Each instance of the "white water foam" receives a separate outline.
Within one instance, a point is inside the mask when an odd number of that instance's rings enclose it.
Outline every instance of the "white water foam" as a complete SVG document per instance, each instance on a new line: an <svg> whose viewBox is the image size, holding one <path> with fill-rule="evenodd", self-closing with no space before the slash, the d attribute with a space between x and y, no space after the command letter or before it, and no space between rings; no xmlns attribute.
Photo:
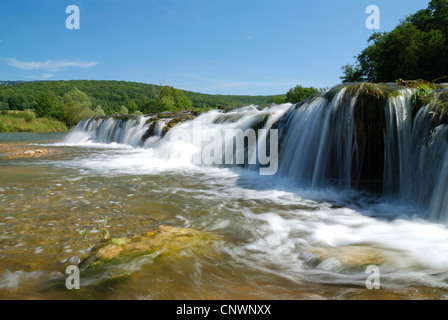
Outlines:
<svg viewBox="0 0 448 320"><path fill-rule="evenodd" d="M447 288L448 266L448 228L443 224L420 220L427 214L424 209L353 191L327 188L324 175L328 161L325 157L325 141L334 141L333 136L319 132L332 111L323 99L312 102L292 119L296 127L291 127L285 141L292 147L286 154L288 159L279 179L258 176L255 172L193 165L191 159L197 151L192 144L169 141L169 137L178 130L191 128L192 122L183 123L175 128L163 139L157 137L145 148L124 149L122 145L98 144L83 135L73 136L64 143L85 146L105 148L107 152L94 153L91 157L54 162L58 165L83 170L84 174L110 175L115 174L150 175L171 172L183 174L186 179L200 179L204 192L200 190L178 189L193 197L199 197L206 201L219 199L228 204L262 201L265 209L262 213L255 213L248 205L215 207L218 211L214 221L201 220L204 226L215 232L231 232L248 234L243 242L226 249L235 259L252 267L284 276L299 281L305 279L323 283L346 283L362 285L366 277L362 269L363 261L354 266L345 266L340 257L331 255L332 249L357 247L361 250L378 250L379 254L386 254L386 261L378 260L387 285L406 284L427 285L439 288ZM263 111L250 107L225 114L214 110L198 118L204 125L202 135L208 135L210 130L230 128L249 128L256 118L267 112L274 113L277 119L291 107L286 105L280 108ZM350 156L356 151L351 140L345 146L347 154L338 153L341 159L349 159L338 167L340 177L350 186ZM389 102L389 112L408 120L407 116L398 112L401 107L409 107L408 100L399 98ZM313 249L323 249L329 252L328 257L317 263ZM403 139L389 141L390 146L412 139L407 130ZM400 182L401 192L409 168L401 168ZM340 135L353 136L354 129L351 122L347 132L341 127ZM199 224L187 215L179 214L180 218L190 225ZM346 101L344 114L352 113L354 101ZM296 185L319 186L318 190L304 188L299 190ZM400 148L402 156L412 151L408 148ZM336 103L344 96L342 91L332 103ZM390 168L386 172L386 182L393 173ZM405 158L400 158L399 165L404 166ZM314 133L312 139L302 132ZM212 183L212 192L206 185ZM139 135L145 131L140 126ZM304 150L309 150L308 155L303 155ZM438 187L442 196L444 188ZM448 171L443 169L443 176Z"/></svg>

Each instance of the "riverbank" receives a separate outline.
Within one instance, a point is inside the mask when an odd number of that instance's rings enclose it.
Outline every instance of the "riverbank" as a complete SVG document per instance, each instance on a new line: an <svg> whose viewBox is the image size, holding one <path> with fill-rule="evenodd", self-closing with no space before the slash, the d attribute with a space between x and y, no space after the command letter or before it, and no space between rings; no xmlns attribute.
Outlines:
<svg viewBox="0 0 448 320"><path fill-rule="evenodd" d="M54 119L46 118L36 118L30 117L23 111L14 111L7 114L0 114L0 133L23 132L38 133L42 133L63 132L68 131L68 127L62 122Z"/></svg>

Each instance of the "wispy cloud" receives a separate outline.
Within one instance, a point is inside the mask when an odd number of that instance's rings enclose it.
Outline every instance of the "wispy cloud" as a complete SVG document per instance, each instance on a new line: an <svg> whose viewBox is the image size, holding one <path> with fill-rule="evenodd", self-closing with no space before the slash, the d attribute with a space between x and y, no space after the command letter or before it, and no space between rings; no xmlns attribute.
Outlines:
<svg viewBox="0 0 448 320"><path fill-rule="evenodd" d="M40 78L44 79L48 79L55 76L55 74L45 74Z"/></svg>
<svg viewBox="0 0 448 320"><path fill-rule="evenodd" d="M37 76L24 76L25 79L38 80L46 80L55 76L55 74L49 73L48 74L44 74Z"/></svg>
<svg viewBox="0 0 448 320"><path fill-rule="evenodd" d="M33 61L27 62L12 58L5 58L6 62L9 66L22 69L29 70L46 70L51 72L55 72L72 68L82 68L84 69L93 67L99 64L99 62L78 61L62 60L48 60L43 62Z"/></svg>

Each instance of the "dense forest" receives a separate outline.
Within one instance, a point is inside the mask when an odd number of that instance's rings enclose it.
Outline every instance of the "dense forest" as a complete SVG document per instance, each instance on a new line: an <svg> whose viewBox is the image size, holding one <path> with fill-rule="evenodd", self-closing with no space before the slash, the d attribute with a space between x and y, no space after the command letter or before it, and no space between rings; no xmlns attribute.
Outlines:
<svg viewBox="0 0 448 320"><path fill-rule="evenodd" d="M368 41L370 45L357 56L357 62L352 65L348 64L343 67L344 75L340 78L345 82L392 82L402 79L421 79L433 82L448 82L448 0L431 0L427 8L409 16L402 20L396 28L389 32L374 32Z"/></svg>
<svg viewBox="0 0 448 320"><path fill-rule="evenodd" d="M157 97L158 93L165 87L149 84L119 81L98 81L74 80L72 81L53 81L31 82L17 83L11 81L12 85L0 85L0 110L18 110L31 109L35 108L38 97L43 93L48 92L53 92L61 101L63 95L76 88L86 94L90 99L93 106L100 106L104 110L106 114L112 114L119 111L122 106L127 106L132 101L136 104L141 112L150 111L151 105ZM273 96L247 96L225 95L211 95L192 92L184 91L185 96L191 101L191 107L196 108L215 108L219 106L237 106L255 104L259 105L267 103ZM6 81L3 81L4 84L10 84Z"/></svg>
<svg viewBox="0 0 448 320"><path fill-rule="evenodd" d="M32 112L38 118L48 118L60 121L70 127L75 125L84 118L88 117L118 114L144 114L168 111L178 111L196 108L203 111L221 106L265 105L271 103L283 103L287 102L296 103L305 99L320 90L298 86L291 89L286 95L274 96L253 96L211 95L185 91L168 86L159 86L148 84L117 81L97 81L75 80L71 81L13 82L6 81L0 82L0 109L4 116L11 115L18 117L26 117L29 123L34 120L30 118ZM26 113L13 113L9 111L31 111ZM11 122L10 127L14 127ZM7 131L4 126L3 131Z"/></svg>

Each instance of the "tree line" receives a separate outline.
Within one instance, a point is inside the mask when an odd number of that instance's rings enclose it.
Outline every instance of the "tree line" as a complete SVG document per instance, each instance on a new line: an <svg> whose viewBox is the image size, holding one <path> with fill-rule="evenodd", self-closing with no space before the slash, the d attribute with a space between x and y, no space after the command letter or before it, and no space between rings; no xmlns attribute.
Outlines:
<svg viewBox="0 0 448 320"><path fill-rule="evenodd" d="M37 117L57 119L69 126L73 126L86 117L100 116L118 114L144 114L168 111L178 111L190 109L208 110L222 106L234 107L248 105L265 105L271 103L281 104L286 102L297 103L320 91L318 88L297 86L289 90L286 95L275 96L211 95L185 91L168 86L161 86L139 83L116 81L98 81L75 80L69 81L17 82L10 82L0 85L0 110L26 110L33 109Z"/></svg>
<svg viewBox="0 0 448 320"><path fill-rule="evenodd" d="M53 118L64 122L69 126L75 125L80 121L88 117L105 116L106 112L101 105L94 105L91 98L85 93L77 88L74 88L60 97L50 90L42 92L37 98L34 107L36 115L40 118ZM127 104L116 107L112 113L108 110L108 114L136 114L151 113L170 111L179 111L192 108L192 103L181 90L169 86L165 86L160 89L155 98L150 100L143 105L139 106L134 100L130 100Z"/></svg>
<svg viewBox="0 0 448 320"><path fill-rule="evenodd" d="M220 106L240 106L252 104L262 105L267 103L272 96L214 95L183 91L183 96L180 91L173 92L174 88L149 84L120 81L104 81L73 80L69 81L51 81L29 82L3 82L10 85L2 85L0 81L0 110L17 110L34 109L36 105L38 96L45 92L51 91L62 101L65 94L76 88L86 94L90 99L94 109L99 105L106 114L113 114L120 111L123 106L129 108L129 103L133 100L140 112L146 113L157 109L156 101L160 92L170 95L171 99L165 97L163 105L166 106L171 104L173 99L178 105L183 103L190 104L186 101L185 96L191 103L191 108L205 109L216 108ZM132 104L131 109L136 106Z"/></svg>

